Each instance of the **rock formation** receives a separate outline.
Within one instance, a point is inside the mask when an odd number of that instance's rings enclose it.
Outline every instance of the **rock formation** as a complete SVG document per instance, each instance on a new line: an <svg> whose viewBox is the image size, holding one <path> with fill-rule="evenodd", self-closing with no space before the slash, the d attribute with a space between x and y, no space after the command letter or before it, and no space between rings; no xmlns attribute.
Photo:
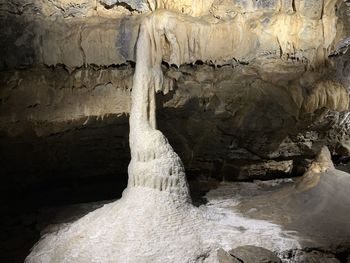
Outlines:
<svg viewBox="0 0 350 263"><path fill-rule="evenodd" d="M163 134L156 129L155 93L163 88L163 74L161 70L164 43L160 37L165 36L169 46L169 61L178 65L195 61L201 58L206 61L210 59L222 62L231 57L247 56L255 46L254 34L250 35L232 29L245 28L247 23L241 18L228 22L214 23L204 20L196 20L189 16L161 10L156 11L145 18L141 25L137 44L136 65L133 83L130 123L130 135L131 161L129 165L129 184L121 200L97 210L74 223L70 226L46 237L36 246L25 262L85 262L89 261L118 262L139 262L143 254L149 251L148 257L144 256L143 262L163 262L166 256L173 262L196 262L208 259L212 261L213 245L204 240L202 226L208 224L203 214L189 204L189 195L183 165ZM227 32L229 49L223 49L219 36ZM146 220L146 225L140 225L140 220ZM160 243L154 241L154 236L159 238ZM189 221L186 225L182 225L185 219ZM215 36L207 39L207 34ZM153 221L152 225L147 224L149 220ZM218 244L213 239L214 247ZM252 31L246 27L245 32ZM136 254L134 248L139 250ZM154 250L155 244L158 250Z"/></svg>
<svg viewBox="0 0 350 263"><path fill-rule="evenodd" d="M349 248L350 224L347 209L350 204L349 192L350 180L350 175L335 168L332 162L330 153L327 147L323 147L304 175L279 188L277 187L264 190L259 193L253 198L249 197L239 205L244 213L252 209L248 214L254 218L259 219L266 219L276 223L277 221L287 229L298 233L300 245L303 251L296 251L295 256L295 262L322 262L320 258L325 254L331 252L329 262L339 262L334 258L334 254L339 254L338 259L342 258L342 252L346 255Z"/></svg>
<svg viewBox="0 0 350 263"><path fill-rule="evenodd" d="M334 169L334 167L333 163L331 159L331 155L327 147L323 147L320 152L310 166L306 172L299 180L297 187L298 190L304 191L308 189L316 186L319 182L320 178L320 174L325 172L330 169Z"/></svg>
<svg viewBox="0 0 350 263"><path fill-rule="evenodd" d="M130 138L131 160L128 171L129 175L129 187L149 187L161 191L168 191L184 202L189 199L189 195L184 168L180 159L174 151L165 137L160 131L156 129L156 103L155 93L162 89L163 81L163 74L161 70L162 54L160 43L160 38L158 25L162 26L159 21L152 16L146 19L141 25L139 37L137 45L136 66L133 83L132 96L132 103L130 117Z"/></svg>
<svg viewBox="0 0 350 263"><path fill-rule="evenodd" d="M167 96L158 95L158 124L178 153L191 177L209 177L246 180L274 177L274 167L268 168L265 174L254 173L254 166L268 166L271 159L276 162L287 159L297 168L299 159L315 157L320 145L327 144L332 154L343 154L338 145L349 140L347 111L349 79L349 52L347 53L349 30L349 3L327 1L322 5L316 1L203 1L91 1L87 0L57 1L29 0L25 2L12 0L2 3L0 9L3 40L0 44L0 69L1 101L0 122L2 154L1 164L13 185L29 183L27 173L40 182L46 182L46 174L63 169L73 177L78 173L82 176L93 177L100 173L123 177L129 157L127 116L130 112L130 94L134 72L135 48L140 24L152 9L166 20L166 34L161 39L164 79L162 89ZM76 148L68 140L79 142L82 137L89 137L90 144L83 142ZM25 172L13 156L19 156L27 164ZM45 167L40 165L47 156L52 167ZM52 177L63 179L60 172L56 172ZM249 176L244 176L247 166L251 167ZM166 14L158 8L166 8L172 12ZM201 45L196 40L210 38ZM50 139L50 147L37 147L46 144ZM108 157L102 156L108 150Z"/></svg>
<svg viewBox="0 0 350 263"><path fill-rule="evenodd" d="M2 69L11 70L16 66L26 67L37 63L51 66L64 65L64 77L68 71L70 81L85 89L84 78L88 78L99 74L91 92L99 98L110 97L104 107L94 107L93 101L77 107L68 102L63 114L56 108L47 114L57 114L57 119L83 119L85 125L91 116L102 116L121 113L121 109L114 105L113 95L113 81L125 89L119 94L126 97L131 85L132 68L125 64L122 70L113 70L114 66L136 60L131 95L130 120L130 145L131 157L128 186L120 200L97 210L55 233L48 234L34 248L26 262L209 262L216 262L216 250L225 243L238 241L229 233L216 234L213 220L208 220L208 212L192 207L182 162L156 124L156 92L167 94L182 82L190 89L197 86L203 89L203 108L215 117L222 114L224 121L229 116L232 122L217 128L228 137L233 129L245 156L254 160L301 154L292 147L286 146L293 136L312 153L314 145L307 145L308 137L297 133L317 121L311 119L324 114L324 108L336 112L348 111L349 105L348 87L343 86L346 81L336 79L332 71L333 64L329 57L341 54L348 47L347 28L338 17L338 7L345 4L337 0L307 1L170 1L89 1L66 5L58 1L50 1L50 5L41 2L40 12L50 12L51 3L60 10L59 16L76 17L82 9L89 22L77 20L70 22L60 20L47 22L20 41L16 41L16 47L30 46L17 54L3 59L1 65ZM56 100L56 96L42 95L26 98L26 92L13 88L21 85L20 72L15 70L4 75L8 88L1 97L8 107L2 118L3 129L18 134L18 120L39 122L50 118L36 108ZM124 7L126 13L145 13L129 18L95 17L102 5L110 9ZM10 104L12 91L31 101L22 112L12 112ZM183 104L180 92L174 91L171 100L164 102L169 108ZM281 243L266 245L280 253L285 247L285 240L281 237ZM24 12L18 4L4 4L12 12ZM185 100L196 100L199 96L188 91ZM226 94L232 92L232 85L238 91L227 100ZM266 130L266 136L256 136L256 130ZM236 141L231 138L225 145L233 148ZM86 89L73 96L84 98ZM39 20L33 19L28 25L32 28ZM130 107L126 99L120 99L126 108ZM39 79L46 83L45 75L39 74ZM191 74L197 82L186 79ZM206 147L212 141L204 138ZM68 35L61 28L68 28ZM66 91L58 91L64 97ZM215 88L206 88L215 83ZM10 29L5 35L12 35ZM5 18L5 23L13 23ZM198 65L199 71L193 71Z"/></svg>

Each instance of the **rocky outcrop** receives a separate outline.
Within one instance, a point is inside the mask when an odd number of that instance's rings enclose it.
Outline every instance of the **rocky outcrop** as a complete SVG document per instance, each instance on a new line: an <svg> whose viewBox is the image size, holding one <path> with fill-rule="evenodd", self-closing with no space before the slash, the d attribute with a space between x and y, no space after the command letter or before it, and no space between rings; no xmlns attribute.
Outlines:
<svg viewBox="0 0 350 263"><path fill-rule="evenodd" d="M303 61L314 66L322 66L326 57L347 44L347 30L342 29L347 22L338 18L338 9L345 8L341 1L327 0L322 4L317 1L309 2L299 1L293 5L291 1L247 1L147 1L91 1L87 0L61 1L47 1L31 0L27 3L13 0L2 4L0 8L2 33L6 41L2 42L1 68L25 67L43 64L51 66L62 64L71 69L90 64L101 66L107 66L124 63L129 60L134 60L134 49L139 25L144 15L130 13L129 9L140 10L166 8L186 15L201 16L202 29L198 31L191 29L191 22L182 23L183 28L178 27L178 33L172 29L175 34L181 48L186 47L180 43L186 40L185 34L177 34L188 31L188 37L201 38L211 33L211 41L200 47L189 46L190 50L181 50L181 53L170 51L180 57L166 58L170 63L181 64L194 58L187 57L191 53L201 60L219 64L224 61L229 62L233 59L246 62L258 57L278 58L282 56L294 61ZM225 34L226 42L231 42L231 47L223 46L221 39ZM176 17L167 16L166 18L177 26ZM98 11L101 9L112 14L108 15ZM126 13L113 7L125 8ZM217 24L213 32L210 25ZM214 56L219 52L222 56ZM171 41L170 33L167 40ZM181 20L187 20L185 15ZM288 32L282 29L288 27Z"/></svg>
<svg viewBox="0 0 350 263"><path fill-rule="evenodd" d="M13 68L26 68L38 65L55 66L62 65L70 71L88 65L94 65L104 67L123 64L128 60L134 60L134 44L135 46L141 16L129 16L113 18L97 17L91 17L68 20L63 19L51 20L36 16L27 18L22 16L16 16L12 15L0 17L2 26L4 27L2 35L5 40L1 44L1 60L0 69L5 70Z"/></svg>

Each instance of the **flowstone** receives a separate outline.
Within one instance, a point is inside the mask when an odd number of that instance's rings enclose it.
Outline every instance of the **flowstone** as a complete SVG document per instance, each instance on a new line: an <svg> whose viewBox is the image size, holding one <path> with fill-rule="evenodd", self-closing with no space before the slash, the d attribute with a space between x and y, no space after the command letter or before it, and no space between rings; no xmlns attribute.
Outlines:
<svg viewBox="0 0 350 263"><path fill-rule="evenodd" d="M158 10L146 17L141 25L137 45L136 64L132 92L132 103L130 117L130 137L131 161L129 165L129 182L122 199L98 209L59 231L45 236L34 248L26 260L27 263L52 262L181 262L217 262L216 250L221 247L228 249L237 244L241 245L248 244L262 246L278 252L299 246L296 241L285 236L280 236L274 225L261 221L243 220L233 213L226 213L224 209L207 206L199 209L191 205L183 164L165 137L156 127L156 108L155 93L163 90L163 74L161 68L162 61L166 56L170 62L178 65L195 61L201 59L221 62L233 57L253 57L257 35L250 30L248 23L239 15L231 21L219 23L162 10ZM252 230L242 234L240 226Z"/></svg>

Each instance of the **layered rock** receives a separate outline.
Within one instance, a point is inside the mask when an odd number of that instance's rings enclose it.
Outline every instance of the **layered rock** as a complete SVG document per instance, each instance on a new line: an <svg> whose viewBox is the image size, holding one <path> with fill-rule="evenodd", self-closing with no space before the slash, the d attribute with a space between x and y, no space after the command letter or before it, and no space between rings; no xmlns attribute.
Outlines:
<svg viewBox="0 0 350 263"><path fill-rule="evenodd" d="M348 140L346 114L340 114L336 111L346 111L348 80L346 51L349 28L346 3L327 1L322 6L320 2L288 1L69 1L30 1L27 5L20 1L9 1L1 5L2 33L4 37L1 48L2 88L1 130L12 136L28 136L28 126L35 134L31 141L74 129L90 129L98 118L100 129L109 128L102 119L107 116L123 119L129 112L129 97L134 69L131 61L135 61L135 46L140 23L150 10L165 8L181 13L180 19L171 15L163 16L168 22L166 37L161 40L165 62L177 64L192 62L198 59L209 65L188 65L178 68L164 65L165 79L163 90L175 90L159 100L159 124L183 160L186 168L196 173L221 177L227 172L234 178L234 170L229 168L232 161L239 159L264 161L273 158L293 158L297 156L314 155L320 144L328 144L334 154L340 142ZM200 46L193 45L195 38L201 39L211 34L211 40ZM186 16L198 17L202 27L191 26L192 18ZM124 135L117 143L125 146L127 142ZM121 133L128 134L127 125L121 125ZM335 63L335 69L323 67ZM170 42L176 37L180 44ZM217 64L227 64L223 67L215 68ZM65 83L63 87L60 82L61 77ZM336 56L329 61L328 55ZM111 150L111 154L122 154ZM101 130L101 134L109 133Z"/></svg>

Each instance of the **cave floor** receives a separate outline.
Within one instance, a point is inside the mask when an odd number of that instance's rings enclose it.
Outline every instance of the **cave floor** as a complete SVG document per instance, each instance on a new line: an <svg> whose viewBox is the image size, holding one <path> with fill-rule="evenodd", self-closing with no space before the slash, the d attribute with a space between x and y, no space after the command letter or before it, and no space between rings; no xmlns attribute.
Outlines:
<svg viewBox="0 0 350 263"><path fill-rule="evenodd" d="M215 189L208 192L205 197L211 202L221 200L225 205L246 218L261 220L265 220L281 227L282 231L280 234L287 234L294 237L298 241L300 248L309 250L313 249L336 254L350 254L350 174L336 170L331 170L321 175L321 178L317 185L304 191L299 191L295 188L298 178L292 179L281 179L266 181L222 183Z"/></svg>
<svg viewBox="0 0 350 263"><path fill-rule="evenodd" d="M337 170L333 170L322 175L318 184L314 187L302 192L297 192L294 187L297 179L280 179L268 181L240 182L191 182L191 188L193 203L201 209L209 211L210 220L217 222L218 231L223 233L229 231L234 235L240 236L235 244L223 244L224 249L229 249L240 245L251 244L272 248L275 246L286 250L305 249L313 249L335 254L345 258L350 252L350 185L349 174ZM111 201L104 201L38 208L32 211L2 216L0 223L0 252L3 262L13 263L22 262L29 250L42 234L58 230L62 225L73 221ZM286 255L280 254L281 258L285 257L285 262L289 262Z"/></svg>

